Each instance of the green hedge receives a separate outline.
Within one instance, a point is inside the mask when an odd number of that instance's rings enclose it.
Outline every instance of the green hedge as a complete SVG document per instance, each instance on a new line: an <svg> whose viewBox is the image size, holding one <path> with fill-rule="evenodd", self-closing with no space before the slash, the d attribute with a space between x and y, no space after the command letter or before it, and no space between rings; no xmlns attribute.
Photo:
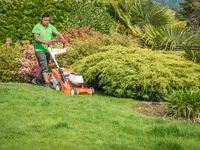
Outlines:
<svg viewBox="0 0 200 150"><path fill-rule="evenodd" d="M75 26L82 27L88 27L96 29L94 30L103 33L108 33L110 32L110 28L113 26L114 22L114 21L110 14L107 12L106 7L98 7L94 4L96 3L88 2L74 1L70 4L69 9L69 13L67 16L63 21L64 29L68 28L77 27Z"/></svg>
<svg viewBox="0 0 200 150"><path fill-rule="evenodd" d="M105 8L101 7L97 7L92 3L83 3L82 1L66 0L36 0L32 1L22 0L14 0L10 1L6 0L0 0L0 17L1 15L0 24L0 38L1 36L0 42L5 42L6 38L11 37L14 42L20 40L28 40L32 41L33 40L31 31L34 25L37 24L42 13L47 12L50 14L51 18L50 22L59 30L62 31L69 27L80 26L89 26L94 29L103 33L108 33L110 27L112 23L112 19L110 15L106 12Z"/></svg>
<svg viewBox="0 0 200 150"><path fill-rule="evenodd" d="M73 65L73 69L78 73L83 75L85 80L88 84L97 88L102 88L107 93L119 97L130 97L138 99L155 100L165 100L167 95L171 92L172 89L193 88L200 87L200 65L194 63L185 59L182 52L175 52L153 51L148 49L132 48L128 48L120 46L106 46L101 48L101 52L85 57L81 60L77 62Z"/></svg>

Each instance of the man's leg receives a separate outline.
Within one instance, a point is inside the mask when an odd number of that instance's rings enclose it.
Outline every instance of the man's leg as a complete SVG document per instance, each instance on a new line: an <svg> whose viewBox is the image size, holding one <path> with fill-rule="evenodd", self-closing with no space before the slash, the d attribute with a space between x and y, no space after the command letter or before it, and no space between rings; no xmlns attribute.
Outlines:
<svg viewBox="0 0 200 150"><path fill-rule="evenodd" d="M38 51L40 52L36 52L36 54L40 67L43 78L45 82L45 86L47 86L47 88L50 84L49 85L48 71L48 67L50 56L51 55L47 55L49 54L42 51Z"/></svg>
<svg viewBox="0 0 200 150"><path fill-rule="evenodd" d="M45 83L49 82L49 80L48 73L46 72L43 73L43 78L45 82Z"/></svg>
<svg viewBox="0 0 200 150"><path fill-rule="evenodd" d="M43 75L42 75L40 67L39 68L37 76L35 76L35 77L32 81L32 83L39 85L42 85L43 81L44 83L43 79Z"/></svg>
<svg viewBox="0 0 200 150"><path fill-rule="evenodd" d="M49 82L49 77L48 73L49 67L50 58L50 54L46 52L45 52L47 64L46 68L48 69L47 72L43 73L43 75L45 82Z"/></svg>

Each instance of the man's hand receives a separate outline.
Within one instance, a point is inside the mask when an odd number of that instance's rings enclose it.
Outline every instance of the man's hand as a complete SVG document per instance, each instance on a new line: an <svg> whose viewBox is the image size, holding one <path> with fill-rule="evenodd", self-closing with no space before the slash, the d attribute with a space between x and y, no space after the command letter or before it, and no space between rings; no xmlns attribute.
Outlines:
<svg viewBox="0 0 200 150"><path fill-rule="evenodd" d="M59 42L62 42L64 44L68 42L68 41L63 38L59 40L61 41Z"/></svg>
<svg viewBox="0 0 200 150"><path fill-rule="evenodd" d="M53 41L51 40L47 41L45 41L44 44L48 45L52 45L53 43Z"/></svg>
<svg viewBox="0 0 200 150"><path fill-rule="evenodd" d="M48 45L52 45L53 41L52 40L46 41L40 40L38 34L34 34L34 39L36 42Z"/></svg>

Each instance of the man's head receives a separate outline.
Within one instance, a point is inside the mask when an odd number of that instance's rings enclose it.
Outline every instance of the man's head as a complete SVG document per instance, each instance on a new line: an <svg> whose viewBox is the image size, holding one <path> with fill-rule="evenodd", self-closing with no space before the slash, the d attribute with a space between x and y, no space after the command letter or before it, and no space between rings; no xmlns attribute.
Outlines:
<svg viewBox="0 0 200 150"><path fill-rule="evenodd" d="M45 26L49 23L49 14L47 13L43 13L41 16L41 23L44 27Z"/></svg>

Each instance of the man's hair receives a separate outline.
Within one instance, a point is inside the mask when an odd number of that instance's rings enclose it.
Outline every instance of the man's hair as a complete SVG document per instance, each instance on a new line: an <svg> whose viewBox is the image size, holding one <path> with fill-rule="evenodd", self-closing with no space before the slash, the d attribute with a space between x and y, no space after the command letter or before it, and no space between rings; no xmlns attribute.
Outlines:
<svg viewBox="0 0 200 150"><path fill-rule="evenodd" d="M40 19L42 20L44 17L49 17L49 14L45 12L45 13L42 14Z"/></svg>

